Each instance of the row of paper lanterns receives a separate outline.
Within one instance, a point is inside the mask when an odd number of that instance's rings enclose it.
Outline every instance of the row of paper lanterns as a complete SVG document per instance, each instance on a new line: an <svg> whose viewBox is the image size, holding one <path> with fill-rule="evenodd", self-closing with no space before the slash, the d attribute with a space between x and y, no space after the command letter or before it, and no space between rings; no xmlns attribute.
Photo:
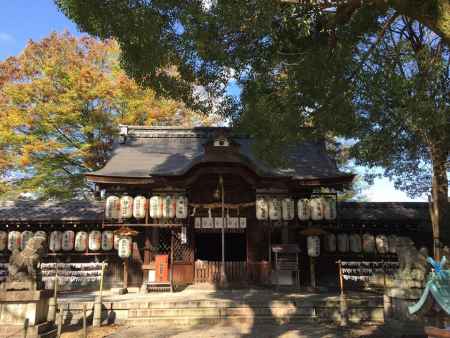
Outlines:
<svg viewBox="0 0 450 338"><path fill-rule="evenodd" d="M70 251L74 250L80 252L84 252L88 249L91 251L109 251L115 249L120 251L120 241L122 238L129 239L125 236L117 236L111 231L101 231L95 230L90 232L82 231L75 232L71 230L65 231L52 231L49 236L49 250L53 252L66 251ZM35 234L31 231L25 231L21 232L17 231L12 231L8 232L4 231L0 231L0 251L3 251L7 249L11 251L18 249L23 250L28 242ZM45 232L41 231L42 235L46 237ZM129 242L127 245L130 246Z"/></svg>
<svg viewBox="0 0 450 338"><path fill-rule="evenodd" d="M385 236L384 234L375 236L368 233L362 235L341 233L337 235L331 233L325 236L325 249L329 252L334 252L338 251L342 253L352 252L353 253L359 253L363 252L368 253L374 253L385 254L389 253L396 254L396 249L398 237L394 235ZM320 240L319 236L307 236L307 250L308 256L315 257L320 256Z"/></svg>
<svg viewBox="0 0 450 338"><path fill-rule="evenodd" d="M153 196L149 199L143 196L139 196L133 197L126 195L121 197L115 196L110 196L106 198L105 213L105 219L129 219L133 217L137 219L144 219L148 212L150 217L154 219L169 218L174 218L183 219L187 218L188 212L188 202L187 197L180 195L157 195Z"/></svg>
<svg viewBox="0 0 450 338"><path fill-rule="evenodd" d="M294 219L296 211L295 206L295 200L291 198L280 199L275 197L257 197L256 202L256 218L259 220L284 220L288 221ZM319 197L315 198L307 199L301 199L297 201L297 214L299 219L303 221L312 220L332 220L336 219L336 203L335 199Z"/></svg>

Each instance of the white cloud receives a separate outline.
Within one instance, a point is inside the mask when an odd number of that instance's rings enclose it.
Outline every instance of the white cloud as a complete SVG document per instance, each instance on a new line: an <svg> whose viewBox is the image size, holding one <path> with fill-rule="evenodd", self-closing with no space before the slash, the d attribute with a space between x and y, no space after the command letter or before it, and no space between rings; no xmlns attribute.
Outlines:
<svg viewBox="0 0 450 338"><path fill-rule="evenodd" d="M11 34L4 32L0 32L0 42L13 42L15 39L14 38Z"/></svg>

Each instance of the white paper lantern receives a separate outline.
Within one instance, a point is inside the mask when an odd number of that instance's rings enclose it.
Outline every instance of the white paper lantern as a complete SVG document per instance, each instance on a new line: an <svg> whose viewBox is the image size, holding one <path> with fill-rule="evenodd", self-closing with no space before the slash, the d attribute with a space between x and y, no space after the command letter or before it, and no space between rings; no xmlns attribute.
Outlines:
<svg viewBox="0 0 450 338"><path fill-rule="evenodd" d="M376 248L379 254L385 254L389 252L388 242L388 238L384 235L377 235L376 238L375 243L376 241Z"/></svg>
<svg viewBox="0 0 450 338"><path fill-rule="evenodd" d="M120 199L120 217L123 219L128 219L132 217L133 215L133 198L130 196L122 196Z"/></svg>
<svg viewBox="0 0 450 338"><path fill-rule="evenodd" d="M362 250L362 243L361 236L357 234L351 234L349 240L350 251L354 253L360 253Z"/></svg>
<svg viewBox="0 0 450 338"><path fill-rule="evenodd" d="M337 215L336 206L336 200L334 199L328 198L323 200L323 213L324 219L329 220L335 220Z"/></svg>
<svg viewBox="0 0 450 338"><path fill-rule="evenodd" d="M272 220L280 220L282 216L282 212L281 201L277 198L272 198L270 199L269 200L269 218Z"/></svg>
<svg viewBox="0 0 450 338"><path fill-rule="evenodd" d="M215 226L215 221L213 217L203 217L202 220L202 228L214 228ZM216 227L221 227L219 223L218 222L220 221L217 221L217 223ZM222 220L222 218L219 219Z"/></svg>
<svg viewBox="0 0 450 338"><path fill-rule="evenodd" d="M202 228L202 217L195 217L194 226L197 229Z"/></svg>
<svg viewBox="0 0 450 338"><path fill-rule="evenodd" d="M175 217L176 205L176 201L172 196L168 195L167 195L162 198L163 206L162 218L173 218Z"/></svg>
<svg viewBox="0 0 450 338"><path fill-rule="evenodd" d="M36 231L36 234L35 232L34 237L39 237L45 239L47 239L47 233L45 231L39 230L41 231Z"/></svg>
<svg viewBox="0 0 450 338"><path fill-rule="evenodd" d="M348 252L349 250L349 237L348 235L344 233L340 233L337 237L338 251L344 253Z"/></svg>
<svg viewBox="0 0 450 338"><path fill-rule="evenodd" d="M321 198L312 198L310 202L311 214L311 219L314 220L321 220L324 218L323 211L323 199Z"/></svg>
<svg viewBox="0 0 450 338"><path fill-rule="evenodd" d="M119 218L120 208L120 201L119 197L115 196L110 196L106 198L105 211L105 218L108 219L117 219Z"/></svg>
<svg viewBox="0 0 450 338"><path fill-rule="evenodd" d="M89 250L93 251L97 251L101 249L101 232L97 230L96 230L89 232L89 241L88 239L89 245Z"/></svg>
<svg viewBox="0 0 450 338"><path fill-rule="evenodd" d="M310 200L306 199L300 199L297 204L298 208L298 218L303 221L309 220L311 217L311 211L310 204Z"/></svg>
<svg viewBox="0 0 450 338"><path fill-rule="evenodd" d="M188 214L188 201L187 197L183 196L177 196L176 199L176 218L180 219L184 219L187 218Z"/></svg>
<svg viewBox="0 0 450 338"><path fill-rule="evenodd" d="M20 232L16 231L12 231L8 233L8 250L12 251L20 248L21 235Z"/></svg>
<svg viewBox="0 0 450 338"><path fill-rule="evenodd" d="M184 225L181 229L181 233L180 238L181 244L187 244L187 227L185 226Z"/></svg>
<svg viewBox="0 0 450 338"><path fill-rule="evenodd" d="M132 241L130 237L126 236L125 237L121 237L118 242L118 256L121 258L127 258L131 256L132 246Z"/></svg>
<svg viewBox="0 0 450 338"><path fill-rule="evenodd" d="M267 201L262 197L258 197L256 201L256 216L257 220L267 220L269 216L269 209Z"/></svg>
<svg viewBox="0 0 450 338"><path fill-rule="evenodd" d="M31 231L25 231L21 233L21 244L20 246L22 251L24 249L27 243L34 235Z"/></svg>
<svg viewBox="0 0 450 338"><path fill-rule="evenodd" d="M87 232L83 231L79 231L81 232L77 232L75 238L75 250L79 252L83 252L87 250L88 244L88 236Z"/></svg>
<svg viewBox="0 0 450 338"><path fill-rule="evenodd" d="M68 231L64 231L62 235L62 250L65 251L71 251L74 249L75 233L75 232L71 230L66 230Z"/></svg>
<svg viewBox="0 0 450 338"><path fill-rule="evenodd" d="M246 229L247 225L247 221L246 217L240 217L239 220L239 227L243 229Z"/></svg>
<svg viewBox="0 0 450 338"><path fill-rule="evenodd" d="M152 196L150 199L150 217L154 219L158 219L162 218L162 198L159 196Z"/></svg>
<svg viewBox="0 0 450 338"><path fill-rule="evenodd" d="M367 253L374 253L375 251L375 240L374 236L368 233L365 233L363 236L362 241L363 239L363 251Z"/></svg>
<svg viewBox="0 0 450 338"><path fill-rule="evenodd" d="M325 248L327 252L334 252L336 251L337 243L336 235L332 233L330 233L326 235L325 240Z"/></svg>
<svg viewBox="0 0 450 338"><path fill-rule="evenodd" d="M102 233L101 242L101 246L102 250L107 251L112 250L114 246L114 235L112 231L103 231Z"/></svg>
<svg viewBox="0 0 450 338"><path fill-rule="evenodd" d="M227 217L227 228L239 228L239 217Z"/></svg>
<svg viewBox="0 0 450 338"><path fill-rule="evenodd" d="M116 250L118 250L119 246L119 241L121 237L120 235L114 234L113 244L113 248Z"/></svg>
<svg viewBox="0 0 450 338"><path fill-rule="evenodd" d="M60 231L53 231L50 233L49 244L49 250L55 252L60 251L62 247L62 232Z"/></svg>
<svg viewBox="0 0 450 338"><path fill-rule="evenodd" d="M137 219L141 219L145 218L147 210L147 201L146 197L142 196L136 196L133 201L133 217Z"/></svg>
<svg viewBox="0 0 450 338"><path fill-rule="evenodd" d="M293 220L295 216L295 203L293 199L289 198L284 198L282 201L282 216L283 220Z"/></svg>
<svg viewBox="0 0 450 338"><path fill-rule="evenodd" d="M8 233L5 231L0 231L0 251L5 251L8 245Z"/></svg>
<svg viewBox="0 0 450 338"><path fill-rule="evenodd" d="M319 236L308 236L307 239L307 248L308 256L313 257L318 257L320 254L320 240Z"/></svg>
<svg viewBox="0 0 450 338"><path fill-rule="evenodd" d="M388 243L389 253L393 253L394 254L396 253L396 249L398 241L398 237L395 235L391 235L389 236L388 237Z"/></svg>

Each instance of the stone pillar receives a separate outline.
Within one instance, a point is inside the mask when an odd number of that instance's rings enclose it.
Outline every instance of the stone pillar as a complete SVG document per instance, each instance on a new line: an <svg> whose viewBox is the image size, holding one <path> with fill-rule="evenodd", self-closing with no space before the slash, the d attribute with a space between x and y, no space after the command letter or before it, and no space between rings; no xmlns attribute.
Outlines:
<svg viewBox="0 0 450 338"><path fill-rule="evenodd" d="M47 321L55 323L56 322L57 304L57 300L53 297L49 299L49 308L48 312Z"/></svg>
<svg viewBox="0 0 450 338"><path fill-rule="evenodd" d="M97 297L96 297L94 302L93 321L93 325L94 327L98 327L101 326L102 318L102 298L103 297L99 296Z"/></svg>

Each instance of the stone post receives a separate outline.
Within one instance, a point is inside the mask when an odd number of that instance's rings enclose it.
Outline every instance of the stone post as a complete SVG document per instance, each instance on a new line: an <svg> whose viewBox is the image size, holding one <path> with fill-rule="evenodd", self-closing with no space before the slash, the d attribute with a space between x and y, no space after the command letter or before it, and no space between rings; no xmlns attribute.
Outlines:
<svg viewBox="0 0 450 338"><path fill-rule="evenodd" d="M101 296L99 296L95 298L94 304L93 323L93 327L97 327L101 326L102 316L102 300Z"/></svg>

